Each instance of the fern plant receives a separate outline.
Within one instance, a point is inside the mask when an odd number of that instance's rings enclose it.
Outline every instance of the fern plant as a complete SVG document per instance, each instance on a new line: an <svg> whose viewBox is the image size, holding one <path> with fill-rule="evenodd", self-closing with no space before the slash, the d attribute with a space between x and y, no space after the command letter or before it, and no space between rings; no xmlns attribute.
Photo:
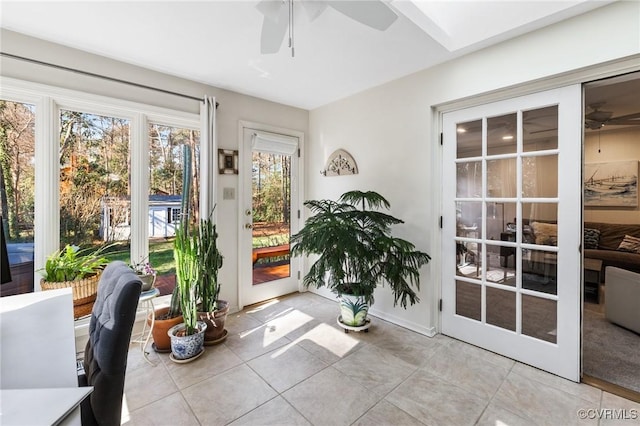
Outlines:
<svg viewBox="0 0 640 426"><path fill-rule="evenodd" d="M303 284L308 287L313 286L317 288L325 286L338 295L348 294L363 297L367 303L374 304L374 289L379 285L388 284L393 294L395 306L399 303L403 307L420 301L414 289L419 290L419 269L431 259L427 253L417 250L411 242L391 235L391 226L403 223L403 221L381 211L390 208L390 203L381 195L373 191L350 191L343 194L337 201L327 200L311 200L304 203L314 214L306 222L303 228L291 238L292 246L291 252L295 255L318 255L304 278Z"/></svg>

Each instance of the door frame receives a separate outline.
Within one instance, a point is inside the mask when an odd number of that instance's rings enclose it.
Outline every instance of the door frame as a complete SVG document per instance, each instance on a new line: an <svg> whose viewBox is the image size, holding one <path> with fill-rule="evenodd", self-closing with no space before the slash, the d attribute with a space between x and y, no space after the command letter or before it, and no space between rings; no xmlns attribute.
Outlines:
<svg viewBox="0 0 640 426"><path fill-rule="evenodd" d="M250 129L281 134L298 138L298 145L300 152L300 156L298 159L298 171L297 175L298 183L298 202L296 207L300 212L300 220L304 220L303 205L305 189L305 183L304 179L305 173L305 136L304 132L288 128L280 127L252 121L238 120L238 142L239 164L242 165L246 161L244 149L244 129ZM244 226L244 220L243 205L246 194L245 189L247 182L247 174L241 168L238 175L238 192L236 210L237 208L237 253L238 263L237 267L238 283L238 301L239 309L242 310L245 305L246 296L244 292L242 283L246 280L252 280L252 276L246 276L242 266L251 260L251 254L243 251L242 237L247 232ZM300 277L307 263L304 259L299 259L299 271L290 270L292 275L299 273ZM298 276L298 291L303 291L301 284L301 280Z"/></svg>
<svg viewBox="0 0 640 426"><path fill-rule="evenodd" d="M431 280L435 283L431 288L430 318L434 335L442 333L442 314L439 309L439 304L443 294L442 283L442 255L440 251L442 244L442 230L440 226L440 219L443 214L443 170L442 166L443 156L443 146L438 142L443 132L443 117L445 113L542 91L553 89L574 84L583 84L593 81L633 72L640 71L640 54L636 56L612 61L570 71L560 74L549 75L536 80L525 81L494 90L467 94L467 97L446 100L431 106L431 131L429 137L431 148L431 181L435 190L431 193L432 201L432 228L441 231L433 233L432 241L433 252ZM582 307L580 307L580 376L582 376ZM581 293L584 285L581 281Z"/></svg>

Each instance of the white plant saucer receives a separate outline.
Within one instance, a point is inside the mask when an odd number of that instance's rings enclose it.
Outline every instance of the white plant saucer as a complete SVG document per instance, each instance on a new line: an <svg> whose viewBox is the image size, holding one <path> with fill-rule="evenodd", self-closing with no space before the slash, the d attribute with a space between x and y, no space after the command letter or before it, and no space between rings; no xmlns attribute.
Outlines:
<svg viewBox="0 0 640 426"><path fill-rule="evenodd" d="M365 324L361 326L353 326L347 325L342 322L342 318L340 314L337 318L337 321L338 325L344 329L346 334L350 331L361 331L368 332L368 330L371 324L371 321L368 317L365 321Z"/></svg>

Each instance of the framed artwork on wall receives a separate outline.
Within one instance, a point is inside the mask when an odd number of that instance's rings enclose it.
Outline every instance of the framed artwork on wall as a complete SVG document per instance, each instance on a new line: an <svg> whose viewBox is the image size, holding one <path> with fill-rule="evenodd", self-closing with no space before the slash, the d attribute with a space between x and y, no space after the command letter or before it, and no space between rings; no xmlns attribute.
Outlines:
<svg viewBox="0 0 640 426"><path fill-rule="evenodd" d="M238 174L238 150L230 150L218 149L219 159L219 174Z"/></svg>
<svg viewBox="0 0 640 426"><path fill-rule="evenodd" d="M636 207L638 204L638 160L623 161L592 163L585 163L584 186L584 205L595 207Z"/></svg>

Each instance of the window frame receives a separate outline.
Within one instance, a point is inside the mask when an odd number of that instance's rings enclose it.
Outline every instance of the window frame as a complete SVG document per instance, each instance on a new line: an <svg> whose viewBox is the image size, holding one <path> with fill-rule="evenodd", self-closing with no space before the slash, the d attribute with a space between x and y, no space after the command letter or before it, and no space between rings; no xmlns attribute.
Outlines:
<svg viewBox="0 0 640 426"><path fill-rule="evenodd" d="M131 206L131 259L143 259L148 257L149 161L149 123L195 130L201 132L201 116L197 114L68 89L62 88L0 76L0 98L7 101L27 103L35 106L35 185L34 226L34 267L36 271L43 267L47 256L59 248L60 240L60 212L59 191L60 169L58 159L61 110L70 110L130 120L130 162L137 167L131 167L131 186L130 190ZM201 160L200 172L203 180L211 180L207 168L202 166L207 161ZM35 272L34 291L40 291L39 278Z"/></svg>

